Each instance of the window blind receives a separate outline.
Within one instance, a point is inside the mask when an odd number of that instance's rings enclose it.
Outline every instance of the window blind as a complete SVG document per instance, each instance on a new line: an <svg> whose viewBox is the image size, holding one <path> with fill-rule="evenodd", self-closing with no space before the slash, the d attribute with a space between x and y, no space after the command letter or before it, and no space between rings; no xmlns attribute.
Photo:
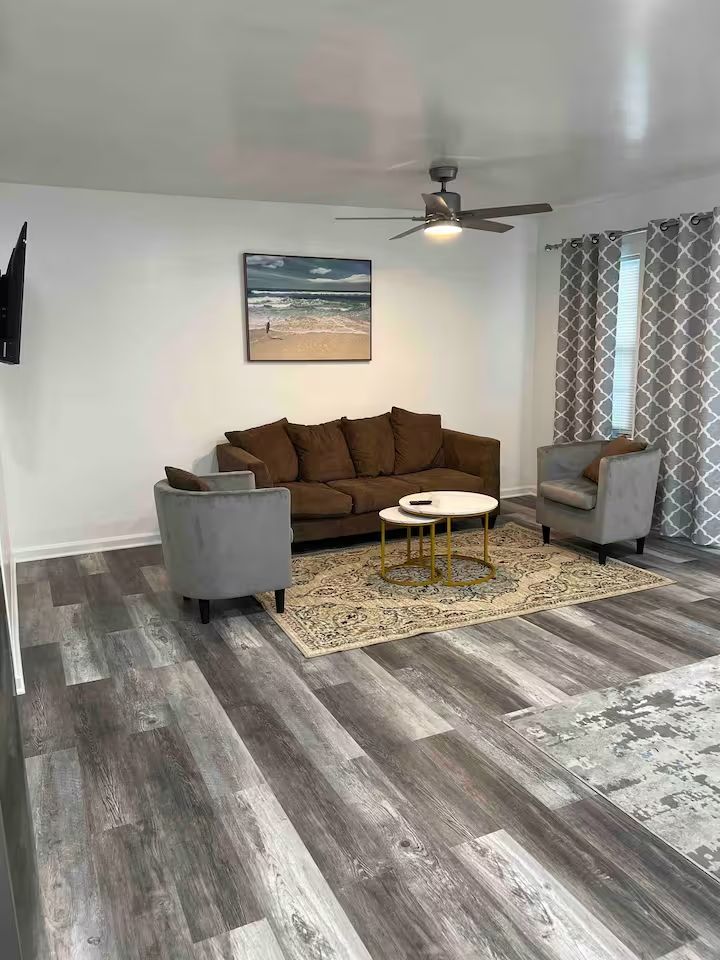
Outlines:
<svg viewBox="0 0 720 960"><path fill-rule="evenodd" d="M620 267L616 335L616 347L612 402L612 431L614 435L633 432L638 344L638 323L641 277L641 257L636 255L622 257Z"/></svg>

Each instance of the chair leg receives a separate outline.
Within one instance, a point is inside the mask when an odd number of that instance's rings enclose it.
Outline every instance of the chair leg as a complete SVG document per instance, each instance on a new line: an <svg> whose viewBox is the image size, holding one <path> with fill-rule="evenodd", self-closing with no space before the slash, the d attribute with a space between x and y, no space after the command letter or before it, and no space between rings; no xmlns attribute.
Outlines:
<svg viewBox="0 0 720 960"><path fill-rule="evenodd" d="M280 614L284 613L285 605L285 588L281 589L275 590L275 599L276 611Z"/></svg>
<svg viewBox="0 0 720 960"><path fill-rule="evenodd" d="M644 551L645 537L641 537L637 539L636 552L638 555L642 555Z"/></svg>
<svg viewBox="0 0 720 960"><path fill-rule="evenodd" d="M493 514L491 514L488 518L488 525L489 529L494 529L496 523L497 517L497 513Z"/></svg>
<svg viewBox="0 0 720 960"><path fill-rule="evenodd" d="M547 545L550 543L550 527L543 524L542 529L543 543Z"/></svg>
<svg viewBox="0 0 720 960"><path fill-rule="evenodd" d="M210 621L210 604L209 600L200 599L198 602L200 611L201 621L204 624L208 624Z"/></svg>
<svg viewBox="0 0 720 960"><path fill-rule="evenodd" d="M600 545L598 551L598 557L600 565L605 565L607 556L607 547L604 545Z"/></svg>

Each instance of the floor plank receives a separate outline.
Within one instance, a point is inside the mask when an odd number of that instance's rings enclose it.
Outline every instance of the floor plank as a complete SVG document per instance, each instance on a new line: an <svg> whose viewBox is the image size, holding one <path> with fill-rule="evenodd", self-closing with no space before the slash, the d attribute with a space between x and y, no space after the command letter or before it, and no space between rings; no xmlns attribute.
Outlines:
<svg viewBox="0 0 720 960"><path fill-rule="evenodd" d="M48 579L19 582L17 591L18 596L19 632L21 648L58 642L61 638L61 631L56 609L53 605L50 584Z"/></svg>
<svg viewBox="0 0 720 960"><path fill-rule="evenodd" d="M60 646L64 670L68 685L85 683L107 677L110 673L103 649L102 636L98 633L90 616L87 605L79 603L66 605L56 608L56 612L61 632Z"/></svg>
<svg viewBox="0 0 720 960"><path fill-rule="evenodd" d="M167 865L162 839L151 824L141 823L117 827L93 837L93 853L99 879L102 899L109 921L108 937L109 947L108 955L119 960L195 960L190 934L170 870Z"/></svg>
<svg viewBox="0 0 720 960"><path fill-rule="evenodd" d="M70 748L29 758L27 764L28 786L34 825L41 892L51 956L61 960L98 958L98 948L107 942L106 925L100 902L89 837L87 832L82 789L82 776L77 750Z"/></svg>
<svg viewBox="0 0 720 960"><path fill-rule="evenodd" d="M263 784L263 777L246 743L240 736L229 715L223 709L199 668L193 661L164 668L159 672L161 683L174 717L186 741L211 796L215 799L233 796L239 790Z"/></svg>
<svg viewBox="0 0 720 960"><path fill-rule="evenodd" d="M237 854L226 829L211 802L211 797L179 728L169 726L133 735L131 739L135 759L138 766L136 776L144 784L148 815L165 850L167 869L175 885L192 941L197 942L262 918L263 914L248 877L246 864Z"/></svg>
<svg viewBox="0 0 720 960"><path fill-rule="evenodd" d="M60 648L57 642L24 648L22 654L25 685L25 693L19 700L24 751L26 757L52 752L74 746L75 742L74 726Z"/></svg>
<svg viewBox="0 0 720 960"><path fill-rule="evenodd" d="M586 908L505 831L500 831L462 844L455 848L456 854L491 898L509 908L525 928L530 939L542 943L545 950L553 957L565 960L637 960L638 955L625 946Z"/></svg>
<svg viewBox="0 0 720 960"><path fill-rule="evenodd" d="M238 792L234 801L224 801L220 807L222 819L243 862L248 864L255 893L276 934L278 941L287 960L305 960L309 955L334 960L370 960L369 953L334 896L332 891L273 794L266 786Z"/></svg>
<svg viewBox="0 0 720 960"><path fill-rule="evenodd" d="M269 923L263 919L194 945L195 960L286 960Z"/></svg>

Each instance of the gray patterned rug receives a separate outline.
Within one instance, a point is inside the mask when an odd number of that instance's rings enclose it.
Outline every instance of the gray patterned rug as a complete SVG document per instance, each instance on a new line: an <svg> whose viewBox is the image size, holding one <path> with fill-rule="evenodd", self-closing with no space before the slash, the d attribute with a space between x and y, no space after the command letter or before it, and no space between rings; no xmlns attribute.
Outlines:
<svg viewBox="0 0 720 960"><path fill-rule="evenodd" d="M621 687L581 695L562 704L508 716L506 723L668 843L720 880L720 657L713 657L690 665L646 676Z"/></svg>

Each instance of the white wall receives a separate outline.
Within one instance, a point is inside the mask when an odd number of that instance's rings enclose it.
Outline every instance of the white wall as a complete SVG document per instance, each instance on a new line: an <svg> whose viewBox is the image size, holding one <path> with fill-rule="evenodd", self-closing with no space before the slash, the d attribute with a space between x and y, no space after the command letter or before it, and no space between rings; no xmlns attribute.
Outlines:
<svg viewBox="0 0 720 960"><path fill-rule="evenodd" d="M564 238L615 228L622 229L645 226L650 219L676 216L681 213L705 211L720 204L720 175L707 178L682 182L638 194L562 208L542 217L538 234L537 283L537 304L535 330L533 390L533 441L526 452L523 476L533 476L535 469L535 447L552 442L554 405L554 386L557 333L560 251L544 252L544 243L555 243Z"/></svg>
<svg viewBox="0 0 720 960"><path fill-rule="evenodd" d="M47 547L145 536L157 529L151 488L166 463L202 470L213 469L213 451L224 430L251 426L285 415L298 422L375 414L397 404L414 410L441 412L447 426L498 437L502 444L502 484L505 491L524 487L533 477L523 471L523 452L532 441L530 393L535 286L536 224L527 220L505 236L470 233L442 246L422 236L388 243L396 223L333 223L337 208L131 194L0 184L0 256L9 253L23 219L29 221L22 355L19 367L0 367L0 399L6 409L5 470L13 545L20 559ZM353 364L249 364L245 361L240 263L242 251L363 257L373 259L373 361Z"/></svg>

